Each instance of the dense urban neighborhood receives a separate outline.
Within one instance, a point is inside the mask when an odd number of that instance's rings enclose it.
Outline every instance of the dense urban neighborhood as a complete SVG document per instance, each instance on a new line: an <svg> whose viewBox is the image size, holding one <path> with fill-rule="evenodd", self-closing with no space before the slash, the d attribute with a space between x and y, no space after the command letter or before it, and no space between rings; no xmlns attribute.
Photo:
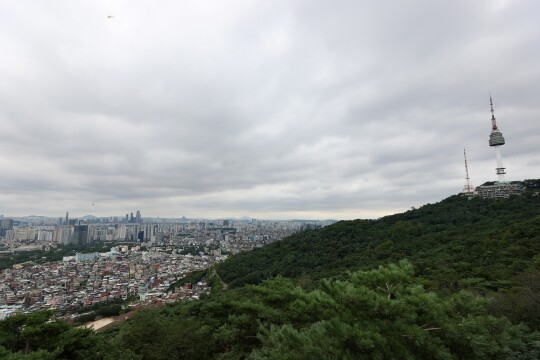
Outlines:
<svg viewBox="0 0 540 360"><path fill-rule="evenodd" d="M172 302L182 299L198 299L201 294L209 292L210 288L204 279L193 284L189 283L174 287L175 282L192 272L209 268L213 264L226 259L228 255L250 250L283 238L295 232L324 226L329 222L284 221L280 222L260 221L252 219L241 221L190 221L184 218L176 222L144 222L138 211L136 216L127 217L120 222L116 219L102 219L70 220L67 215L55 224L49 224L46 219L1 219L2 230L0 239L1 257L5 259L37 250L42 256L12 265L0 270L0 320L20 312L31 312L46 309L52 309L61 313L76 313L81 309L101 303L131 300L139 305L161 302ZM47 257L67 248L73 249L74 253L55 261L46 261ZM93 244L110 250L103 252L84 252Z"/></svg>

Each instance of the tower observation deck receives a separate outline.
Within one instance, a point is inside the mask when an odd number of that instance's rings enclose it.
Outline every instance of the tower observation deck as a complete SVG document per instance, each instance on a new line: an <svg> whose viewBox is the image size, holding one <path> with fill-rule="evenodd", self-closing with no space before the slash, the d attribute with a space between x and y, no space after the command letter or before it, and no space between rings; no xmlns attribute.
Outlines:
<svg viewBox="0 0 540 360"><path fill-rule="evenodd" d="M503 137L501 132L497 130L498 131L492 131L490 135L489 144L489 146L497 146L504 145L505 143L504 137Z"/></svg>

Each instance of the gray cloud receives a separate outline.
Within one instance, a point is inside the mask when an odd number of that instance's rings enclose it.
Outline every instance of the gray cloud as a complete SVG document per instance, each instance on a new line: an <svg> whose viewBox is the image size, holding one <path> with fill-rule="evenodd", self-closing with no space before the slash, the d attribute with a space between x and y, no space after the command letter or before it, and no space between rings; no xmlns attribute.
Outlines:
<svg viewBox="0 0 540 360"><path fill-rule="evenodd" d="M534 0L507 1L497 0L436 2L421 0L403 3L392 1L276 1L263 3L256 1L199 1L192 3L109 0L105 1L44 3L37 1L0 3L0 136L0 213L13 216L34 213L56 216L68 211L73 214L120 215L136 209L153 216L229 216L337 218L376 217L438 200L460 191L464 182L462 151L467 148L472 179L476 185L494 179L495 155L487 143L490 129L489 92L493 94L500 127L507 140L502 154L510 179L537 178L540 155L537 150L540 134L538 95L540 79L540 37L535 16L540 7Z"/></svg>

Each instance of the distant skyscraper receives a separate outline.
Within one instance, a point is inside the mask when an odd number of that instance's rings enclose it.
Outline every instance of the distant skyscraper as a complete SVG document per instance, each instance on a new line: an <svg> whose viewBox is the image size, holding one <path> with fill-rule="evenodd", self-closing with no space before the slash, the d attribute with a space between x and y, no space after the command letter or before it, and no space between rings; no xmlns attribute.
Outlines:
<svg viewBox="0 0 540 360"><path fill-rule="evenodd" d="M76 225L74 228L73 239L73 243L79 245L83 245L88 243L88 225Z"/></svg>
<svg viewBox="0 0 540 360"><path fill-rule="evenodd" d="M14 230L6 230L5 233L6 240L11 241L15 240L15 234Z"/></svg>
<svg viewBox="0 0 540 360"><path fill-rule="evenodd" d="M13 220L11 219L6 219L2 218L0 221L0 236L4 236L5 235L7 230L13 230Z"/></svg>
<svg viewBox="0 0 540 360"><path fill-rule="evenodd" d="M73 243L73 227L66 225L57 228L56 241L61 244L66 245Z"/></svg>
<svg viewBox="0 0 540 360"><path fill-rule="evenodd" d="M65 223L63 224L68 225L69 223L69 212L66 212L65 221Z"/></svg>
<svg viewBox="0 0 540 360"><path fill-rule="evenodd" d="M139 224L143 223L142 222L141 214L139 210L137 210L136 215L136 222Z"/></svg>

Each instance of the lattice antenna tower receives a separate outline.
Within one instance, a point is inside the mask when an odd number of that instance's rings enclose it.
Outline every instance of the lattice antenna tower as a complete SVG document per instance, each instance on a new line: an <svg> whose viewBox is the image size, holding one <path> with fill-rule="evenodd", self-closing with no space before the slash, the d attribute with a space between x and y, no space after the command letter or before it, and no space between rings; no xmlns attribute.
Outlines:
<svg viewBox="0 0 540 360"><path fill-rule="evenodd" d="M464 148L464 161L466 177L465 178L465 184L463 189L463 193L468 194L473 194L474 190L474 188L471 184L469 175L468 166L466 155L466 151Z"/></svg>

